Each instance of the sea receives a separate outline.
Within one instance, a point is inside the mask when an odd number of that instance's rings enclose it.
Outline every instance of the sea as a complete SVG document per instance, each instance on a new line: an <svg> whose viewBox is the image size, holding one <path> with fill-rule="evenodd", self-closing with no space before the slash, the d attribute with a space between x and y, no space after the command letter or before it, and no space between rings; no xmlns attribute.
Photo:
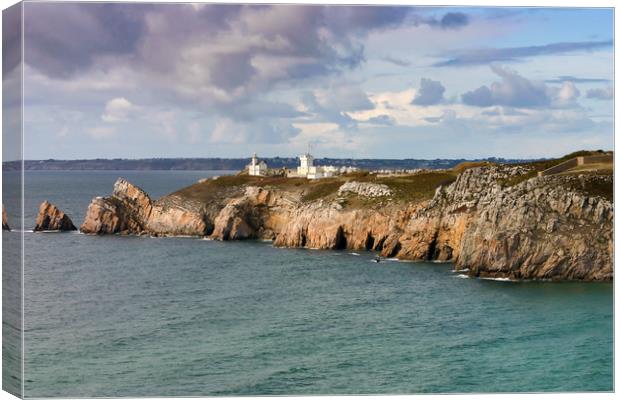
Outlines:
<svg viewBox="0 0 620 400"><path fill-rule="evenodd" d="M91 198L110 194L115 180L122 176L157 198L204 178L234 171L34 171L25 173L24 288L23 394L27 397L98 397L467 393L613 391L613 285L609 283L564 282L517 282L468 278L448 263L386 261L375 264L372 252L344 250L340 251L276 248L266 241L222 242L196 238L162 238L83 235L79 233L32 233L39 204L46 199L61 208L80 226ZM15 212L6 206L13 232L3 232L5 253L22 236ZM14 172L4 172L5 203L13 204L15 192L10 186ZM16 348L5 344L3 355L8 366L21 360ZM20 385L18 377L5 370L5 385ZM19 272L19 263L8 263L4 273ZM3 321L5 335L12 328Z"/></svg>

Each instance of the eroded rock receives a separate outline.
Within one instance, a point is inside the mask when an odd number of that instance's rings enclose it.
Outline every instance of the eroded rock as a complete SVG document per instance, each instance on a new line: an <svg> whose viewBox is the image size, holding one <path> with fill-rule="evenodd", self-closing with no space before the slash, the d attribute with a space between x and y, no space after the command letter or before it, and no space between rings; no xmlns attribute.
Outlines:
<svg viewBox="0 0 620 400"><path fill-rule="evenodd" d="M36 224L33 231L72 231L77 229L74 225L69 217L55 206L47 201L45 201L40 205L38 214L36 218Z"/></svg>

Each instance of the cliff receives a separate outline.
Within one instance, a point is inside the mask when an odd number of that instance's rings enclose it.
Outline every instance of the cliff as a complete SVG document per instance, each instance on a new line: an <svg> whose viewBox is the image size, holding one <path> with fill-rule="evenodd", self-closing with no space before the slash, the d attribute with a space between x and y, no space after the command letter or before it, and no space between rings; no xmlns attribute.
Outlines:
<svg viewBox="0 0 620 400"><path fill-rule="evenodd" d="M47 201L45 201L40 205L38 214L36 218L36 223L34 229L35 232L40 231L68 231L77 230L69 217L55 206Z"/></svg>
<svg viewBox="0 0 620 400"><path fill-rule="evenodd" d="M122 179L117 180L111 197L93 199L81 229L84 233L105 233L208 236L216 240L271 239L275 246L326 249L364 249L377 251L383 256L411 260L453 261L456 268L471 275L517 279L584 280L613 280L613 204L608 193L613 183L611 174L583 173L536 177L534 166L487 165L462 171L424 172L410 176L382 178L364 174L314 181L296 179L237 176L206 180L152 202L145 192Z"/></svg>

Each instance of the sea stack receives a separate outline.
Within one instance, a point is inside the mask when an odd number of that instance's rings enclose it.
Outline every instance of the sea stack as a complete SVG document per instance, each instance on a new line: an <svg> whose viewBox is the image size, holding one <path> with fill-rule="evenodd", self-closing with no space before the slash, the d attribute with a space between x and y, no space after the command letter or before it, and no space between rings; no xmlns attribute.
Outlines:
<svg viewBox="0 0 620 400"><path fill-rule="evenodd" d="M5 206L4 208L4 204L2 207L2 230L10 231L10 228L7 221L7 216Z"/></svg>
<svg viewBox="0 0 620 400"><path fill-rule="evenodd" d="M39 208L39 212L36 219L36 224L33 231L70 231L77 230L69 217L55 206L47 201L44 201Z"/></svg>

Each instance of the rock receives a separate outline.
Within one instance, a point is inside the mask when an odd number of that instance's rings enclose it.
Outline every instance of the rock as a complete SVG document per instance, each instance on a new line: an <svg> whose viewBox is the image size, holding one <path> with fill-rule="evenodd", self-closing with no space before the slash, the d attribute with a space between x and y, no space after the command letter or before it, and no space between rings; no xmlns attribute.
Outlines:
<svg viewBox="0 0 620 400"><path fill-rule="evenodd" d="M146 192L122 178L119 178L114 185L112 196L108 197L98 197L92 200L80 229L83 233L96 234L139 234L205 236L213 228L205 220L205 216L201 206L189 201L185 202L174 196L168 196L160 201L153 202Z"/></svg>
<svg viewBox="0 0 620 400"><path fill-rule="evenodd" d="M139 234L144 230L145 224L152 210L152 202L149 196L141 189L122 178L118 178L114 185L112 196L108 197L97 197L92 200L89 206L83 223L80 228L81 232L89 234L106 234L129 233Z"/></svg>
<svg viewBox="0 0 620 400"><path fill-rule="evenodd" d="M348 192L354 193L361 196L368 197L375 197L392 196L392 191L388 186L384 184L378 184L374 183L362 182L351 181L345 183L339 188L338 192L339 196Z"/></svg>
<svg viewBox="0 0 620 400"><path fill-rule="evenodd" d="M70 218L65 213L61 211L54 205L45 200L39 207L39 212L36 219L36 224L33 231L70 231L78 229L73 224Z"/></svg>
<svg viewBox="0 0 620 400"><path fill-rule="evenodd" d="M2 230L10 231L11 230L8 224L7 217L6 209L3 203L2 208Z"/></svg>

